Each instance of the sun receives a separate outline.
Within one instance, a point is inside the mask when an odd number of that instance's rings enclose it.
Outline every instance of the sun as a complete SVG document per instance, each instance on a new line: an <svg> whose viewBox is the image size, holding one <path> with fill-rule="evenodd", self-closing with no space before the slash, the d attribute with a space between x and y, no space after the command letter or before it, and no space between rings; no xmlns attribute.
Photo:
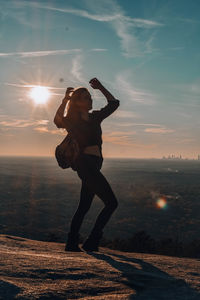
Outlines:
<svg viewBox="0 0 200 300"><path fill-rule="evenodd" d="M48 88L43 86L36 86L32 88L29 94L29 95L33 100L35 104L45 104L48 100L51 95L51 94Z"/></svg>

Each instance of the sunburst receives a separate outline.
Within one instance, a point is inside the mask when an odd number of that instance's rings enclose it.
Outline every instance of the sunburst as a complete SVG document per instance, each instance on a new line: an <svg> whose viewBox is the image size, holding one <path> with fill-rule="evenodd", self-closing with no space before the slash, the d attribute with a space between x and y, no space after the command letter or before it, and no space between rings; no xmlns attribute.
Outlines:
<svg viewBox="0 0 200 300"><path fill-rule="evenodd" d="M48 88L44 86L34 86L36 87L32 87L32 89L30 91L29 95L33 100L36 105L39 104L43 104L47 103L48 99L50 98L51 94Z"/></svg>

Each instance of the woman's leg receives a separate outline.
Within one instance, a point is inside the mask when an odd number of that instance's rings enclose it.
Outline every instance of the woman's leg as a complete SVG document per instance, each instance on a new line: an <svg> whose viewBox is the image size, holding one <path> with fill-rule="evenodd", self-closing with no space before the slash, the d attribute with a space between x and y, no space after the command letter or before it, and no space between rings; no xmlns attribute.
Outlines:
<svg viewBox="0 0 200 300"><path fill-rule="evenodd" d="M100 213L97 218L94 226L92 230L91 234L95 234L102 231L105 226L109 220L114 211L117 207L118 206L118 202L110 186L110 185L102 173L99 171L96 175L94 179L93 189L94 191L97 195L104 203L104 207Z"/></svg>
<svg viewBox="0 0 200 300"><path fill-rule="evenodd" d="M80 201L77 209L72 219L69 233L68 234L67 241L65 249L67 251L74 251L78 252L82 250L78 247L79 242L79 231L85 215L89 209L91 205L92 201L94 197L94 193L82 182Z"/></svg>
<svg viewBox="0 0 200 300"><path fill-rule="evenodd" d="M80 201L77 209L72 219L70 228L70 232L73 234L78 234L79 231L83 221L84 217L88 211L90 207L95 194L94 193L94 192L89 189L87 185L82 181L82 184L80 196Z"/></svg>
<svg viewBox="0 0 200 300"><path fill-rule="evenodd" d="M100 171L100 168L97 168L97 166L94 162L94 158L90 158L88 155L84 160L81 160L81 162L77 171L79 177L80 177L91 193L95 194L103 201L105 206L98 216L93 229L92 232L93 234L100 232L104 227L106 225L115 209L117 208L118 204L117 200L110 186L110 185L104 176Z"/></svg>

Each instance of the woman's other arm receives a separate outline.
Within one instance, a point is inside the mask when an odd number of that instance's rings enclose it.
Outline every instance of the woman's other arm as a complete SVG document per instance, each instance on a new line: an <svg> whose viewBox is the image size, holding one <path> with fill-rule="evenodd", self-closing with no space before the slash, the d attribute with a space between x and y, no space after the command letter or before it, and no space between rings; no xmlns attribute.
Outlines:
<svg viewBox="0 0 200 300"><path fill-rule="evenodd" d="M68 88L67 88L64 99L63 99L61 104L57 110L55 115L54 120L55 125L59 128L64 128L63 120L65 108L67 103L69 100L70 99L69 94L73 89L74 88L70 87Z"/></svg>
<svg viewBox="0 0 200 300"><path fill-rule="evenodd" d="M89 83L95 89L99 89L103 94L106 98L108 102L107 105L100 110L94 111L93 112L97 118L101 121L106 118L110 115L119 107L120 103L120 101L113 96L100 82L97 78L92 78Z"/></svg>
<svg viewBox="0 0 200 300"><path fill-rule="evenodd" d="M92 87L92 88L97 89L99 89L103 94L106 98L108 102L114 100L116 100L114 96L105 88L97 78L94 78L89 81L89 82Z"/></svg>

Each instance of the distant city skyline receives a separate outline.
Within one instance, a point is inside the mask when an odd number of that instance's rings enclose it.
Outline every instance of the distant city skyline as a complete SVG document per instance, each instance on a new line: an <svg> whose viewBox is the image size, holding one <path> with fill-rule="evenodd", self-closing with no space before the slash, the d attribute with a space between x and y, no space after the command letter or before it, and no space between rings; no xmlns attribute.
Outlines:
<svg viewBox="0 0 200 300"><path fill-rule="evenodd" d="M67 87L87 86L92 95L93 101L93 109L99 109L106 105L106 99L100 92L91 88L88 82L93 77L97 77L120 102L120 108L102 123L103 136L103 157L140 158L161 158L171 153L192 159L197 158L200 152L200 120L199 116L200 102L200 72L199 68L200 58L199 50L200 46L200 0L138 1L106 0L54 1L1 0L0 25L0 60L1 64L0 77L1 96L0 115L0 134L1 142L0 155L35 156L53 156L56 145L63 139L65 132L56 128L53 122L54 114L62 99ZM33 101L33 88L38 85L48 87L48 102Z"/></svg>
<svg viewBox="0 0 200 300"><path fill-rule="evenodd" d="M170 155L161 157L164 159L172 159L185 160L190 158L187 157L183 157L181 154L177 156L173 154ZM192 159L196 160L200 160L200 155L197 155L196 159L195 157Z"/></svg>

